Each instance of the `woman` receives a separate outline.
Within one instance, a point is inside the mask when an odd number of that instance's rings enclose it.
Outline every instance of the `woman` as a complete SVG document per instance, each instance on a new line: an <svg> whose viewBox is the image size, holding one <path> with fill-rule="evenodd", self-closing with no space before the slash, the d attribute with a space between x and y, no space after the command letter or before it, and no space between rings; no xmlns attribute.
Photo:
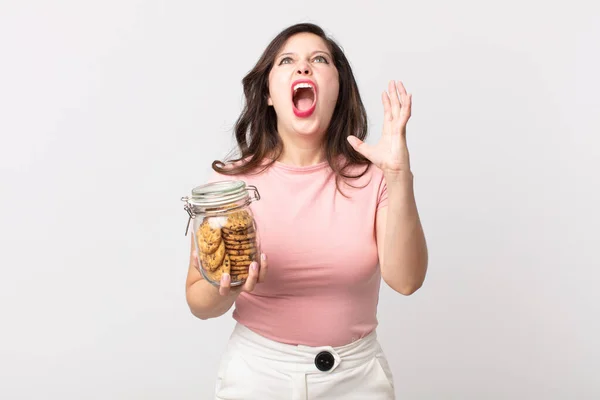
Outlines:
<svg viewBox="0 0 600 400"><path fill-rule="evenodd" d="M367 134L367 118L350 65L339 46L315 24L297 24L286 29L273 39L253 69L243 80L246 105L236 125L239 158L226 163L214 162L215 180L241 179L258 188L262 200L251 205L261 235L261 265L252 264L247 282L240 288L231 288L225 274L218 289L204 281L198 270L197 256L192 245L186 293L191 312L202 319L219 317L236 304L233 315L237 323L218 371L216 399L394 399L394 385L389 366L376 337L376 312L381 278L397 292L409 296L423 284L427 267L427 248L413 193L413 180L406 143L406 127L411 111L411 98L402 85L391 82L382 97L385 120L381 139L374 147L363 142Z"/></svg>

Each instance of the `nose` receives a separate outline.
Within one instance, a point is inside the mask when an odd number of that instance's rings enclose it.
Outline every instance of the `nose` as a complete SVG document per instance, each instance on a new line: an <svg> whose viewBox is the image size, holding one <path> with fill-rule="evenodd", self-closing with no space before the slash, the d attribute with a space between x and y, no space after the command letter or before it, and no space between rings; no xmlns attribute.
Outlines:
<svg viewBox="0 0 600 400"><path fill-rule="evenodd" d="M309 75L311 74L311 70L308 64L309 63L303 62L302 64L298 66L297 73L300 75Z"/></svg>

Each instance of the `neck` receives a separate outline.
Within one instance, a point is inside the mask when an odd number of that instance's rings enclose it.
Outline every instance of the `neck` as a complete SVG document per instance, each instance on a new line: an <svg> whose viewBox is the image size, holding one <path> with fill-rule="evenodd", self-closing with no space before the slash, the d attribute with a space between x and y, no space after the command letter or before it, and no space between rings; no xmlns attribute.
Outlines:
<svg viewBox="0 0 600 400"><path fill-rule="evenodd" d="M325 154L322 137L316 137L313 135L302 136L304 135L279 135L283 143L283 150L277 161L289 165L301 167L314 165L319 163L325 161Z"/></svg>

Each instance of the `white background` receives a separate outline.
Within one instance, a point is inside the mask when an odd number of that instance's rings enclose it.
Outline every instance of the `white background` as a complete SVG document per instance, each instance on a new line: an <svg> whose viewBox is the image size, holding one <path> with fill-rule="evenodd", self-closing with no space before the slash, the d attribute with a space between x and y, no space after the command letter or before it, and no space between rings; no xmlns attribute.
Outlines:
<svg viewBox="0 0 600 400"><path fill-rule="evenodd" d="M406 298L384 286L379 307L380 339L391 363L400 399L600 399L599 256L600 88L600 14L590 2L482 1L291 2L273 1L206 3L199 1L5 1L0 2L0 399L210 399L219 358L234 322L229 316L202 322L190 314L183 296L190 239L183 236L187 217L179 198L206 179L212 161L227 154L232 143L231 129L242 107L241 80L271 39L284 27L303 20L320 24L342 45L353 67L371 121L370 143L379 139L382 118L380 95L390 79L402 80L413 95L413 116L408 127L417 198L430 249L429 273L423 289Z"/></svg>

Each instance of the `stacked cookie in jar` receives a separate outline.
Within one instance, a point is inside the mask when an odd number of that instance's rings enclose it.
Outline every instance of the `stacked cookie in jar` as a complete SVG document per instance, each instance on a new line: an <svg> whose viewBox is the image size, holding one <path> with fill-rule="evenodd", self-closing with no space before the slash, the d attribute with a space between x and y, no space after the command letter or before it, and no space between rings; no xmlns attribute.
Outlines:
<svg viewBox="0 0 600 400"><path fill-rule="evenodd" d="M227 273L231 275L231 287L243 284L248 277L249 267L253 261L259 261L260 245L257 226L249 204L260 199L257 189L253 186L246 185L244 181L220 181L193 188L191 196L182 198L186 203L185 208L189 215L193 226L193 237L198 255L199 269L204 278L212 284L218 287L222 274Z"/></svg>

